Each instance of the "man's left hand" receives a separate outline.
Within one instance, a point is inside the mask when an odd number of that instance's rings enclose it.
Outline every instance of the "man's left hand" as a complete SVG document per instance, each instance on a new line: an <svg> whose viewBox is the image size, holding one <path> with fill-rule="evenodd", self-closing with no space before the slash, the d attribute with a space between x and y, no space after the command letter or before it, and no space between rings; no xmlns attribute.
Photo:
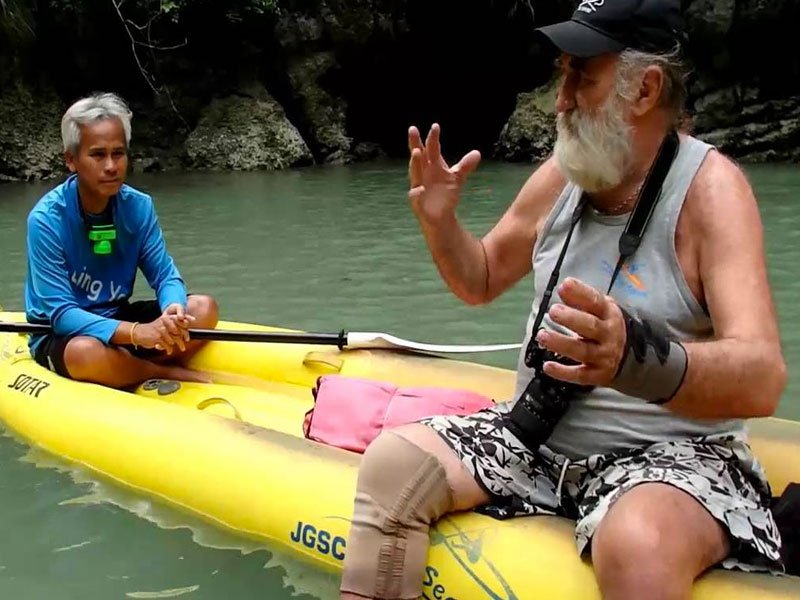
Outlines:
<svg viewBox="0 0 800 600"><path fill-rule="evenodd" d="M166 315L174 316L176 323L182 330L184 341L189 341L189 335L188 330L191 324L195 321L195 317L188 313L183 305L179 303L174 303L167 306L163 314Z"/></svg>
<svg viewBox="0 0 800 600"><path fill-rule="evenodd" d="M573 359L581 364L572 366L564 365L551 361L545 363L543 367L545 374L557 379L582 385L609 386L615 377L625 349L627 337L626 328L621 309L611 297L605 296L593 288L574 278L568 278L557 288L563 304L555 304L547 311L552 321L567 328L577 335L571 336L541 329L536 338L539 345L558 354Z"/></svg>

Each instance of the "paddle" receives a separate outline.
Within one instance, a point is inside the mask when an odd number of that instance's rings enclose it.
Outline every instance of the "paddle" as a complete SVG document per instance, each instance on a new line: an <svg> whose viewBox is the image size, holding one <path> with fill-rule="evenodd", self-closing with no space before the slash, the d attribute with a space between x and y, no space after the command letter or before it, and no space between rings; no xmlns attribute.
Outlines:
<svg viewBox="0 0 800 600"><path fill-rule="evenodd" d="M518 349L522 344L462 345L440 345L423 343L406 340L389 334L376 332L356 332L320 333L243 331L207 329L189 329L191 339L223 341L277 343L311 344L336 346L341 349L400 349L423 353L438 353L451 354L489 352ZM10 332L24 334L38 333L43 335L52 331L50 325L10 322L0 322L0 332Z"/></svg>

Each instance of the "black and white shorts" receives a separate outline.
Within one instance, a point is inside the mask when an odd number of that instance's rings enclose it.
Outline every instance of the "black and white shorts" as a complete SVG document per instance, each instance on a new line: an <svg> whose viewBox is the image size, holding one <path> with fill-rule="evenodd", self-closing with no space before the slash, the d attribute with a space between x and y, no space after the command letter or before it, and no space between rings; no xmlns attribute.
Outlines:
<svg viewBox="0 0 800 600"><path fill-rule="evenodd" d="M37 363L64 377L70 377L64 361L64 354L68 343L75 336L59 336L51 333L45 335L36 347L33 357ZM144 301L126 302L122 303L117 311L111 317L125 322L126 321L148 323L158 318L162 313L157 300L146 300ZM153 349L137 348L130 346L125 346L131 353L141 358L151 359L162 354L161 352Z"/></svg>
<svg viewBox="0 0 800 600"><path fill-rule="evenodd" d="M420 421L440 435L493 500L477 510L499 519L517 516L544 514L565 516L576 521L575 537L579 553L585 552L598 525L616 499L638 484L649 482L667 483L691 495L727 529L731 543L731 554L723 563L723 567L754 571L784 572L780 554L780 536L770 508L771 491L763 470L742 434L715 435L653 444L645 447L592 456L573 462L543 446L534 454L504 427L504 417L512 405L504 403L468 416L437 416Z"/></svg>

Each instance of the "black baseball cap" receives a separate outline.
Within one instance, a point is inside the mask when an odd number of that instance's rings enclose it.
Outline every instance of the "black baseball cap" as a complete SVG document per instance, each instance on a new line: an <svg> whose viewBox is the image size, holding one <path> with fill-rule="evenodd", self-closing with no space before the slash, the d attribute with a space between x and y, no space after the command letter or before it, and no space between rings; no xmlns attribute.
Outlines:
<svg viewBox="0 0 800 600"><path fill-rule="evenodd" d="M588 58L607 53L616 53L628 48L649 52L663 52L671 50L685 41L684 25L680 10L680 0L581 0L570 20L543 27L536 30L547 37L556 47L566 54L582 58Z"/></svg>

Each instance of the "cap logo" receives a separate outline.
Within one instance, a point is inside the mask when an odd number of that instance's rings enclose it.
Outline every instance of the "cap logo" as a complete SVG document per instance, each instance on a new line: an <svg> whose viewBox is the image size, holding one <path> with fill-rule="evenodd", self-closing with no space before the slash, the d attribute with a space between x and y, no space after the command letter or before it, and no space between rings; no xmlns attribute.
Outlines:
<svg viewBox="0 0 800 600"><path fill-rule="evenodd" d="M589 14L596 12L598 8L603 6L605 4L605 0L582 0L580 4L576 10L582 12Z"/></svg>

